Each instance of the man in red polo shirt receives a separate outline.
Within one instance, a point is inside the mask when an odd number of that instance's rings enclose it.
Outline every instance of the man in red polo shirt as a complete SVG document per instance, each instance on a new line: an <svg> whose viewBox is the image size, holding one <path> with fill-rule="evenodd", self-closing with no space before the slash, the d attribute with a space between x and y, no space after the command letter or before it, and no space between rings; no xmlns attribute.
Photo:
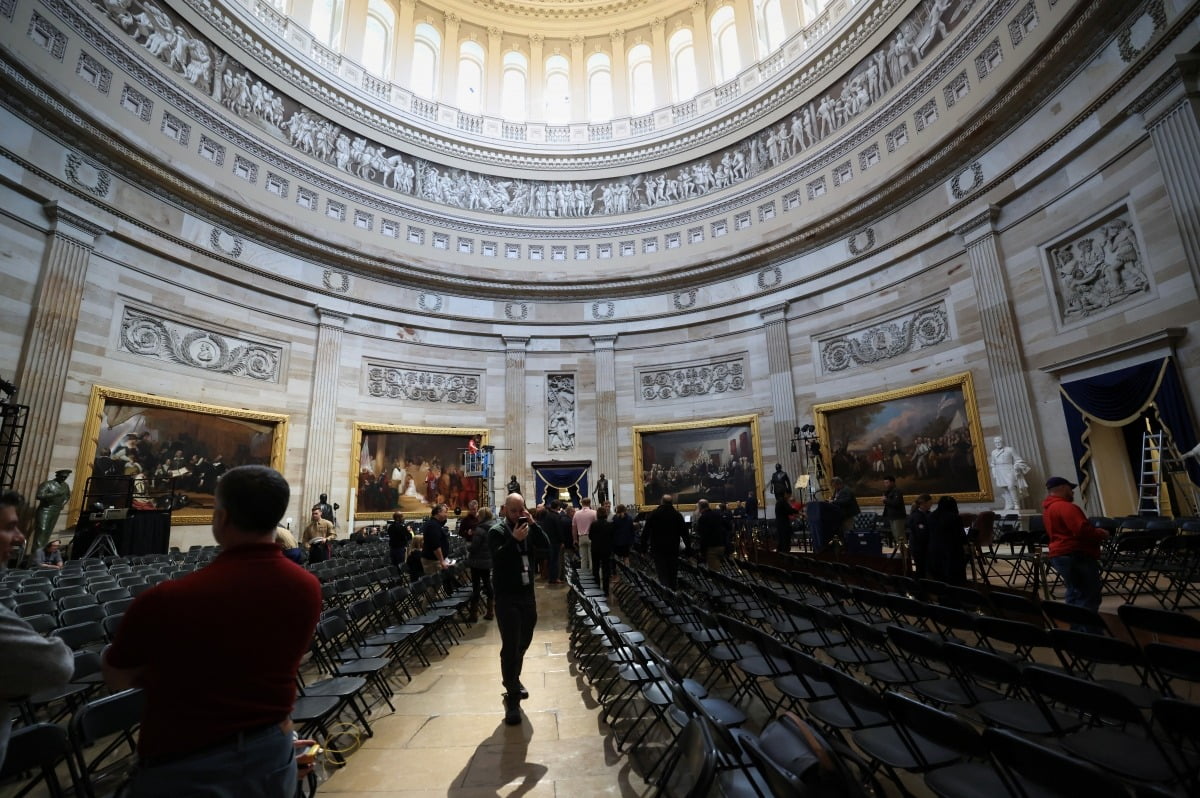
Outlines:
<svg viewBox="0 0 1200 798"><path fill-rule="evenodd" d="M128 609L116 637L103 655L104 677L112 688L143 687L146 699L139 739L139 764L128 793L135 798L151 796L188 796L292 798L297 786L290 717L296 694L296 675L302 655L308 650L322 606L319 580L285 557L274 541L275 527L287 509L290 487L279 473L265 466L242 466L226 472L217 483L212 525L214 537L224 550L210 565L181 579L165 582L140 595Z"/></svg>

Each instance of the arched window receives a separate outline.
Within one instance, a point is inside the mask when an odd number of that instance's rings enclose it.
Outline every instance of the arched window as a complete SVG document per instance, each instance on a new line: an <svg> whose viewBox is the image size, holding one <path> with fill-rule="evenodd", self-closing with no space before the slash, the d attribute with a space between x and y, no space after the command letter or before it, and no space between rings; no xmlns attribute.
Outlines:
<svg viewBox="0 0 1200 798"><path fill-rule="evenodd" d="M429 23L420 23L415 27L414 36L411 89L416 95L432 100L436 95L441 39L439 32Z"/></svg>
<svg viewBox="0 0 1200 798"><path fill-rule="evenodd" d="M682 28L672 35L669 41L669 54L670 58L673 95L673 103L680 103L693 98L697 93L696 67L692 34L690 29Z"/></svg>
<svg viewBox="0 0 1200 798"><path fill-rule="evenodd" d="M651 48L646 44L638 44L629 50L627 57L629 77L629 91L630 111L631 115L639 115L651 112L655 107L654 85Z"/></svg>
<svg viewBox="0 0 1200 798"><path fill-rule="evenodd" d="M545 63L544 106L545 121L552 124L564 124L570 121L570 112L571 106L569 84L569 61L563 55L551 55Z"/></svg>
<svg viewBox="0 0 1200 798"><path fill-rule="evenodd" d="M528 60L521 52L511 51L503 56L501 97L505 117L517 121L525 120L528 101Z"/></svg>
<svg viewBox="0 0 1200 798"><path fill-rule="evenodd" d="M718 82L724 82L736 77L741 67L741 59L738 47L736 24L733 8L727 5L720 8L710 17L710 28L712 40L713 61L716 67Z"/></svg>
<svg viewBox="0 0 1200 798"><path fill-rule="evenodd" d="M362 63L367 70L382 77L388 77L390 72L391 44L395 27L395 14L390 4L383 0L369 0L365 24Z"/></svg>
<svg viewBox="0 0 1200 798"><path fill-rule="evenodd" d="M613 113L613 106L611 61L609 55L605 53L595 53L587 59L588 93L588 101L589 121L593 123L599 123L611 120Z"/></svg>
<svg viewBox="0 0 1200 798"><path fill-rule="evenodd" d="M780 0L757 0L755 7L755 20L759 53L760 58L767 56L781 46L787 35L782 13Z"/></svg>
<svg viewBox="0 0 1200 798"><path fill-rule="evenodd" d="M341 46L342 25L344 10L343 0L314 0L310 28L315 39L322 44L336 49Z"/></svg>
<svg viewBox="0 0 1200 798"><path fill-rule="evenodd" d="M460 46L456 104L459 109L469 114L479 114L482 108L483 80L485 58L485 51L481 45L471 40L465 40Z"/></svg>
<svg viewBox="0 0 1200 798"><path fill-rule="evenodd" d="M504 54L502 69L502 84L501 95L505 118L515 121L521 121L525 119L528 100L527 88L528 84L528 61L525 55L515 50Z"/></svg>

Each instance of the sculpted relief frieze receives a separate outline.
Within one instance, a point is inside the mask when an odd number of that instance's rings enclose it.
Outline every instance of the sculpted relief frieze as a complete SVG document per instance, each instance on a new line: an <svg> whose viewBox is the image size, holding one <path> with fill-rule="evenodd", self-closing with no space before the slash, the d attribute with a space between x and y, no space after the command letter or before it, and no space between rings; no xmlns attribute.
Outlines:
<svg viewBox="0 0 1200 798"><path fill-rule="evenodd" d="M945 300L936 303L886 321L873 323L867 327L824 340L819 343L821 366L826 373L842 372L894 358L904 354L938 344L950 339L949 316Z"/></svg>
<svg viewBox="0 0 1200 798"><path fill-rule="evenodd" d="M366 389L368 394L374 397L416 402L470 405L478 404L480 400L481 375L474 373L456 373L409 368L379 363L368 363L366 370Z"/></svg>
<svg viewBox="0 0 1200 798"><path fill-rule="evenodd" d="M765 171L797 161L801 154L848 126L902 82L964 21L975 0L923 0L882 44L851 67L837 86L812 100L785 119L726 148L675 167L599 181L542 181L513 177L501 178L422 159L360 136L277 91L231 56L197 33L180 16L150 0L93 1L122 32L159 62L248 124L291 149L389 191L447 207L512 217L541 218L580 218L629 214L674 205L742 184Z"/></svg>
<svg viewBox="0 0 1200 798"><path fill-rule="evenodd" d="M1110 309L1133 302L1150 294L1152 287L1141 246L1128 209L1122 209L1098 222L1093 221L1044 250L1056 301L1060 323L1069 323L1107 314Z"/></svg>
<svg viewBox="0 0 1200 798"><path fill-rule="evenodd" d="M710 395L741 392L745 389L745 359L743 355L705 363L665 369L641 369L638 374L638 387L640 398L645 401L658 401Z"/></svg>
<svg viewBox="0 0 1200 798"><path fill-rule="evenodd" d="M548 450L552 452L573 450L575 446L576 432L576 389L575 376L571 374L550 374L547 379L547 432Z"/></svg>
<svg viewBox="0 0 1200 798"><path fill-rule="evenodd" d="M280 382L280 367L283 351L282 347L225 334L129 307L125 307L122 317L118 349L136 355L215 373L273 383Z"/></svg>

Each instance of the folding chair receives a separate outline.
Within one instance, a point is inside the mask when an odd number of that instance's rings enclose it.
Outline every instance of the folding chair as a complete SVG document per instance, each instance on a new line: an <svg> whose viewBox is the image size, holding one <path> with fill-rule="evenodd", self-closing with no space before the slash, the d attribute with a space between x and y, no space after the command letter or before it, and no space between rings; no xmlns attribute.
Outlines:
<svg viewBox="0 0 1200 798"><path fill-rule="evenodd" d="M79 786L74 776L74 768L70 766L70 746L67 733L62 727L49 723L39 723L15 729L10 738L3 765L0 769L0 786L28 778L18 791L11 794L17 798L26 795L40 783L44 783L52 798L62 798L65 794L56 772L57 764L68 760L70 779L70 787L75 794L79 794ZM9 722L6 717L1 722Z"/></svg>
<svg viewBox="0 0 1200 798"><path fill-rule="evenodd" d="M144 702L144 695L140 689L131 689L91 701L78 709L71 718L69 730L78 779L86 796L96 798L98 783L112 776L119 780L124 778L134 765L136 752L135 732L140 723ZM123 744L128 745L129 753L102 770L102 766ZM113 737L100 752L89 760L88 749L108 737Z"/></svg>
<svg viewBox="0 0 1200 798"><path fill-rule="evenodd" d="M984 743L991 752L1000 770L1015 787L1010 794L1027 798L1034 796L1058 796L1062 798L1076 798L1081 795L1090 798L1133 798L1134 793L1129 787L1097 767L1057 749L1014 733L998 729L986 729L983 736Z"/></svg>

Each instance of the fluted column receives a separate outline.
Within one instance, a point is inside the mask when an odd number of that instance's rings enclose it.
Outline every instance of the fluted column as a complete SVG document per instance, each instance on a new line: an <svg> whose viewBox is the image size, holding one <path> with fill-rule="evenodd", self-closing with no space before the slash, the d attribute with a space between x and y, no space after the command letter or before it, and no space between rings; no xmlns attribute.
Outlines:
<svg viewBox="0 0 1200 798"><path fill-rule="evenodd" d="M670 61L665 29L665 20L661 18L655 18L651 24L651 38L652 64L654 88L655 94L653 107L659 108L671 105L673 101L670 86Z"/></svg>
<svg viewBox="0 0 1200 798"><path fill-rule="evenodd" d="M624 31L620 29L610 31L612 80L613 117L631 116L629 96L629 80L626 56L625 37Z"/></svg>
<svg viewBox="0 0 1200 798"><path fill-rule="evenodd" d="M799 472L798 454L790 452L790 440L796 424L795 393L792 374L790 350L787 333L786 315L787 303L782 303L761 312L770 378L773 429L777 462L782 464L794 481ZM764 461L764 480L775 469Z"/></svg>
<svg viewBox="0 0 1200 798"><path fill-rule="evenodd" d="M970 262L988 366L994 390L1001 432L1007 444L1014 448L1032 469L1025 477L1030 486L1037 486L1044 474L1044 460L1039 437L1034 426L1035 412L1026 378L1007 281L996 239L995 221L999 213L999 207L990 206L953 231L964 241Z"/></svg>
<svg viewBox="0 0 1200 798"><path fill-rule="evenodd" d="M1145 93L1135 108L1143 117L1151 137L1177 225L1183 242L1183 248L1196 284L1200 287L1200 54L1176 55L1176 64Z"/></svg>
<svg viewBox="0 0 1200 798"><path fill-rule="evenodd" d="M614 505L620 503L622 482L619 470L615 359L615 336L593 336L596 378L596 435L597 447L595 467L596 474L605 473L610 485L610 497Z"/></svg>
<svg viewBox="0 0 1200 798"><path fill-rule="evenodd" d="M739 59L738 74L759 59L755 39L755 23L753 7L750 0L733 0L732 4L735 13L736 29L739 51Z"/></svg>
<svg viewBox="0 0 1200 798"><path fill-rule="evenodd" d="M800 5L803 0L782 0L780 4L781 14L785 29L782 33L781 41L794 34L802 27Z"/></svg>
<svg viewBox="0 0 1200 798"><path fill-rule="evenodd" d="M18 388L17 402L30 408L14 487L31 500L39 484L50 477L52 467L74 467L74 452L69 462L53 463L53 456L88 265L97 238L110 230L52 201L44 206L50 226L40 268L40 275L14 381Z"/></svg>
<svg viewBox="0 0 1200 798"><path fill-rule="evenodd" d="M368 0L347 0L343 9L343 19L340 30L340 35L335 38L334 47L360 63L362 62L362 56L365 40L365 24L368 8Z"/></svg>
<svg viewBox="0 0 1200 798"><path fill-rule="evenodd" d="M319 320L312 372L312 384L308 423L304 479L300 501L300 519L305 517L304 509L316 503L319 494L331 492L334 466L345 459L335 454L335 439L337 412L338 384L343 334L348 315L320 308L316 308ZM348 496L343 496L340 502L349 507Z"/></svg>
<svg viewBox="0 0 1200 798"><path fill-rule="evenodd" d="M527 501L533 501L533 485L529 481L528 465L526 451L527 428L526 385L526 351L529 341L528 337L504 337L505 351L505 448L509 449L507 458L498 458L501 463L507 463L507 468L497 474L497 487L500 494L504 492L503 485L508 484L505 475L516 475L524 491ZM501 502L502 496L498 496L497 501Z"/></svg>
<svg viewBox="0 0 1200 798"><path fill-rule="evenodd" d="M408 89L412 84L411 78L412 66L412 53L415 40L415 0L400 0L392 51L393 55L393 65L392 74L397 85Z"/></svg>
<svg viewBox="0 0 1200 798"><path fill-rule="evenodd" d="M585 38L577 33L570 38L570 69L571 115L570 120L576 123L585 122L589 119L587 80L587 68L584 56L584 50Z"/></svg>
<svg viewBox="0 0 1200 798"><path fill-rule="evenodd" d="M444 16L444 27L440 71L440 84L438 88L438 94L442 103L457 106L457 76L459 64L459 38L460 18L452 12L446 12Z"/></svg>
<svg viewBox="0 0 1200 798"><path fill-rule="evenodd" d="M530 51L529 62L529 77L527 87L528 102L529 106L526 119L539 122L545 121L544 91L545 65L543 51L544 37L541 33L529 34Z"/></svg>
<svg viewBox="0 0 1200 798"><path fill-rule="evenodd" d="M693 51L696 74L696 85L697 91L702 92L713 87L713 67L711 41L706 0L696 0L691 6ZM690 98L677 98L682 101Z"/></svg>
<svg viewBox="0 0 1200 798"><path fill-rule="evenodd" d="M498 27L492 26L487 29L488 43L486 57L485 82L483 110L488 116L497 116L501 114L502 108L502 87L503 67L502 32Z"/></svg>

